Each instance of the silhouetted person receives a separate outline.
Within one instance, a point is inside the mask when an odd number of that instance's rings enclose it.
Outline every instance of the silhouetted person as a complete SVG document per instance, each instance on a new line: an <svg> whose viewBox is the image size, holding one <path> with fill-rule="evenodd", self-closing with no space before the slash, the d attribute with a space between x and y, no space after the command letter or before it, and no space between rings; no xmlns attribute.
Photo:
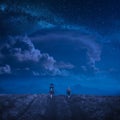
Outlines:
<svg viewBox="0 0 120 120"><path fill-rule="evenodd" d="M52 82L50 85L50 90L49 91L51 99L52 98L54 94L54 84Z"/></svg>
<svg viewBox="0 0 120 120"><path fill-rule="evenodd" d="M66 92L67 93L67 97L70 98L71 95L71 91L69 87Z"/></svg>

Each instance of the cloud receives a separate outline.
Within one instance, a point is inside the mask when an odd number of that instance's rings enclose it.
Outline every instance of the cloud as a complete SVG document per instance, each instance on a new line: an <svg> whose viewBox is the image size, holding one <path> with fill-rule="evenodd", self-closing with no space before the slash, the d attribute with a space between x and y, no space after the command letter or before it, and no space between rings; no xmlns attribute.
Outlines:
<svg viewBox="0 0 120 120"><path fill-rule="evenodd" d="M5 66L1 66L0 69L0 75L3 74L10 74L11 72L11 67L10 66L6 64Z"/></svg>
<svg viewBox="0 0 120 120"><path fill-rule="evenodd" d="M41 50L35 49L35 48L33 44L27 36L26 36L22 38L16 38L18 39L14 45L16 46L13 48L12 47L13 53L12 54L20 61L33 61L38 62L40 58L42 55L40 51ZM17 44L17 48L16 45L15 44Z"/></svg>
<svg viewBox="0 0 120 120"><path fill-rule="evenodd" d="M49 29L56 27L60 24L60 25L64 23L63 22L64 20L53 13L51 10L44 6L44 7L40 5L40 4L36 6L35 4L29 4L25 2L16 2L12 3L8 1L4 1L0 3L0 11L2 15L1 16L1 25L0 29L2 33L1 35L3 36L10 35L18 35L23 33L29 33L27 34L34 32L35 30L42 29ZM11 14L12 12L12 16Z"/></svg>
<svg viewBox="0 0 120 120"><path fill-rule="evenodd" d="M72 65L74 64L61 62L58 64L59 68L60 68L72 69L76 66Z"/></svg>
<svg viewBox="0 0 120 120"><path fill-rule="evenodd" d="M85 66L81 66L81 67L84 72L87 71L87 67Z"/></svg>
<svg viewBox="0 0 120 120"><path fill-rule="evenodd" d="M95 40L90 37L91 38L87 37L83 37L82 39L82 37L78 39L81 39L79 40L81 43L81 45L82 43L85 48L86 50L87 48L87 55L89 60L88 64L96 71L99 69L95 66L96 62L99 62L101 59L101 49L100 45L96 42L95 41Z"/></svg>
<svg viewBox="0 0 120 120"><path fill-rule="evenodd" d="M34 76L40 76L40 73L38 72L32 71L34 72L32 72Z"/></svg>
<svg viewBox="0 0 120 120"><path fill-rule="evenodd" d="M49 32L47 35L47 33L44 35L34 34L36 35L31 38L34 41L39 41L37 42L43 41L47 41L45 42L49 41L50 38L51 42L55 40L59 42L63 40L65 41L63 42L70 43L74 43L78 46L79 44L79 48L82 50L86 50L86 54L88 59L87 63L93 70L98 71L98 68L96 66L96 62L99 62L101 59L101 53L102 51L100 43L99 45L99 40L101 39L99 35L98 34L93 32L94 33L89 33L88 31L84 32L86 31L82 32L77 30L78 31L63 30L65 31L55 31ZM77 56L80 57L80 56L81 55ZM74 54L76 54L75 52Z"/></svg>
<svg viewBox="0 0 120 120"><path fill-rule="evenodd" d="M11 63L11 67L14 66L14 69L21 70L27 68L29 68L29 71L36 71L37 72L32 72L33 74L33 75L37 76L42 74L47 75L52 75L52 76L65 74L65 71L68 69L73 69L72 64L67 64L63 62L61 65L58 61L57 61L51 56L47 53L40 53L42 52L38 49L36 49L34 45L28 37L29 36L23 36L25 37L19 36L15 37L10 37L5 44L0 47L0 52L2 56L3 59L0 61L5 61L9 62L10 65ZM8 57L10 60L11 61L7 61Z"/></svg>

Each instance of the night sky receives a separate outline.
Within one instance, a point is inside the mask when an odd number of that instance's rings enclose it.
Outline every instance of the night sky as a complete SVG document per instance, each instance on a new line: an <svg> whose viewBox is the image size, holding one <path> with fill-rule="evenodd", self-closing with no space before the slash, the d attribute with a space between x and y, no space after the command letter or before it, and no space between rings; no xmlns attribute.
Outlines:
<svg viewBox="0 0 120 120"><path fill-rule="evenodd" d="M105 93L105 95L120 95L120 0L1 0L0 3L0 93L40 93L47 92L49 83L53 82L56 86L56 91L59 93L64 93L65 89L69 86L75 93L92 94L101 94ZM14 84L14 87L11 86Z"/></svg>

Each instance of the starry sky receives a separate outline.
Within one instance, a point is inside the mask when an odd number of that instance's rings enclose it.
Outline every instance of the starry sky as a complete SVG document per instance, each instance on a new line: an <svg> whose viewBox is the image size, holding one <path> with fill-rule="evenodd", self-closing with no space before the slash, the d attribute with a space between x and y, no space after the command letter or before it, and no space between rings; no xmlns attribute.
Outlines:
<svg viewBox="0 0 120 120"><path fill-rule="evenodd" d="M1 83L0 88L1 93L7 93L9 89L6 88L14 82L9 80L15 79L17 81L20 81L16 79L20 78L25 81L28 79L32 79L31 82L22 83L22 85L26 84L30 87L29 83L33 84L32 83L36 81L35 79L39 79L34 86L38 84L45 86L45 84L49 84L48 80L49 81L55 82L57 86L62 85L64 89L68 84L75 90L79 88L79 87L90 90L94 88L105 89L109 90L109 93L120 94L120 61L119 63L120 55L120 1L118 0L1 0L0 3L0 79ZM13 91L18 87L21 82L18 83L16 82L17 86ZM46 90L41 88L42 92ZM23 93L29 90L27 88ZM83 90L83 94L87 92ZM5 92L5 86L7 92ZM98 93L100 93L98 89Z"/></svg>

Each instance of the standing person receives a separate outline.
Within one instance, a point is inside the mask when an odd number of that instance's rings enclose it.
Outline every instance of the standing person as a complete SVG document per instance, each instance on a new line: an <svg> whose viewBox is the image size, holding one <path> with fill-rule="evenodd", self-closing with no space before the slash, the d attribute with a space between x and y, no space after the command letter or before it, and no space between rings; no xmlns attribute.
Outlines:
<svg viewBox="0 0 120 120"><path fill-rule="evenodd" d="M50 90L49 91L51 99L52 99L52 98L54 94L54 84L52 82L50 85Z"/></svg>
<svg viewBox="0 0 120 120"><path fill-rule="evenodd" d="M67 88L66 93L68 98L70 98L71 94L71 92L70 88Z"/></svg>

